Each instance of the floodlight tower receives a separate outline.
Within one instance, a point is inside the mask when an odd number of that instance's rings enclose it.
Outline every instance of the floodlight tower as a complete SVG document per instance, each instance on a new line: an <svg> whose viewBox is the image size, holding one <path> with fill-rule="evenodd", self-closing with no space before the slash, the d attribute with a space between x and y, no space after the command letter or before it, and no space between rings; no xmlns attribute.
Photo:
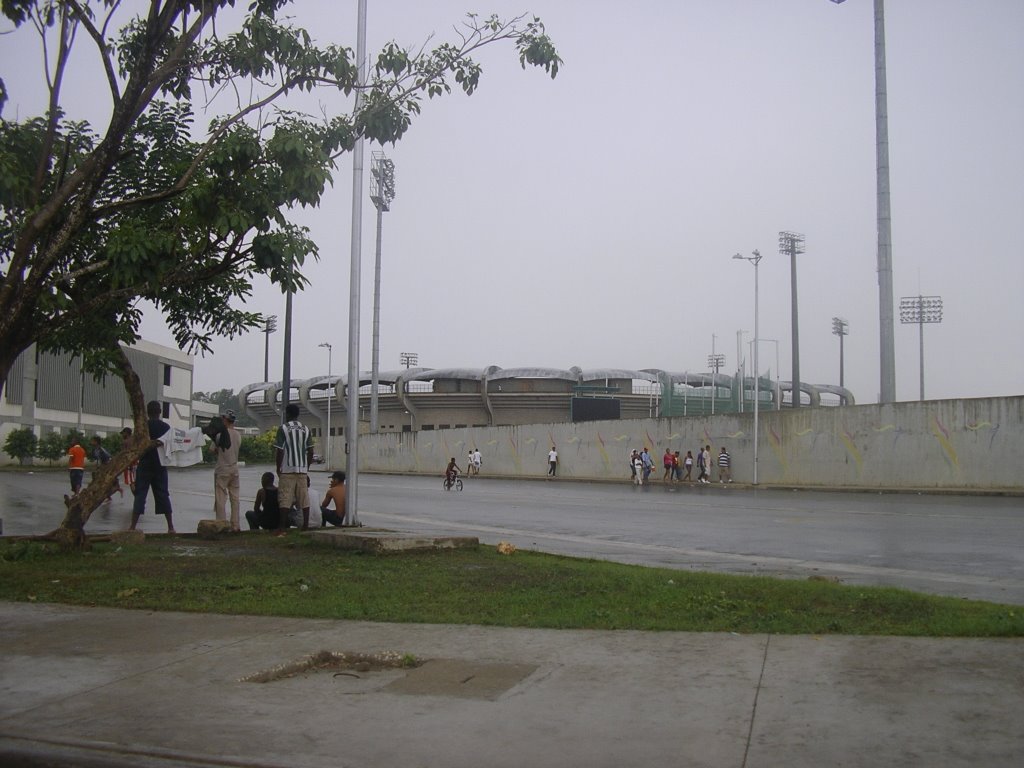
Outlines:
<svg viewBox="0 0 1024 768"><path fill-rule="evenodd" d="M877 266L879 290L880 362L880 382L879 399L881 403L895 402L894 298L892 276L891 222L889 157L884 9L884 0L874 0L875 107L876 145ZM838 5L845 0L831 0Z"/></svg>
<svg viewBox="0 0 1024 768"><path fill-rule="evenodd" d="M395 195L394 174L394 163L379 151L372 154L370 196L377 210L374 302L373 309L371 390L370 433L374 434L378 433L379 342L380 289L381 279L382 213L390 209L390 204Z"/></svg>
<svg viewBox="0 0 1024 768"><path fill-rule="evenodd" d="M805 253L804 235L792 232L783 231L779 233L779 254L790 256L791 268L791 324L792 346L792 399L791 408L800 407L801 401L799 358L799 342L798 319L797 281L796 255Z"/></svg>
<svg viewBox="0 0 1024 768"><path fill-rule="evenodd" d="M840 346L839 386L844 387L844 338L848 333L848 323L845 319L837 317L832 317L832 334L839 336Z"/></svg>
<svg viewBox="0 0 1024 768"><path fill-rule="evenodd" d="M943 301L939 296L919 296L913 297L903 297L900 301L900 319L902 324L918 324L919 328L920 362L920 400L924 400L925 396L924 375L924 357L923 324L928 323L941 323L942 319Z"/></svg>
<svg viewBox="0 0 1024 768"><path fill-rule="evenodd" d="M418 365L418 353L412 352L400 352L400 365L403 365L408 370L411 366Z"/></svg>
<svg viewBox="0 0 1024 768"><path fill-rule="evenodd" d="M725 363L725 355L720 353L717 354L713 352L707 358L708 369L713 371L712 382L712 394L711 415L715 415L715 403L717 391L717 381L719 372L721 368ZM713 334L713 351L714 349L714 341L715 337Z"/></svg>
<svg viewBox="0 0 1024 768"><path fill-rule="evenodd" d="M265 355L264 382L269 382L269 335L277 330L277 315L273 315L265 317L265 326L262 332L265 334Z"/></svg>

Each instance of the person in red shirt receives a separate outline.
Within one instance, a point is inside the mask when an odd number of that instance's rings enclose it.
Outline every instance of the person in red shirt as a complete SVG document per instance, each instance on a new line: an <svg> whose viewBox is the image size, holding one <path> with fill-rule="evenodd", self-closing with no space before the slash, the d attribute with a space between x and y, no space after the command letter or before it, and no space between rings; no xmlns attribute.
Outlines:
<svg viewBox="0 0 1024 768"><path fill-rule="evenodd" d="M86 455L86 451L75 438L67 453L69 457L69 472L72 494L74 495L80 492L83 482Z"/></svg>
<svg viewBox="0 0 1024 768"><path fill-rule="evenodd" d="M669 481L672 479L673 471L673 455L669 448L666 448L663 458L663 464L664 470L663 481Z"/></svg>

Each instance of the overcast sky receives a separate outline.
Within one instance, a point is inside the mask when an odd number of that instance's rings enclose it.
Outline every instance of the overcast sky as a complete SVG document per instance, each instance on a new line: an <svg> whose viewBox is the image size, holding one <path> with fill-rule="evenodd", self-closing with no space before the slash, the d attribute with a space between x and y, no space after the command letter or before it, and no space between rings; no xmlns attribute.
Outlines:
<svg viewBox="0 0 1024 768"><path fill-rule="evenodd" d="M713 346L735 370L739 330L747 357L754 324L754 269L730 256L760 249L760 335L761 369L791 379L790 259L777 253L780 229L804 233L807 252L798 258L801 380L831 385L839 382L839 339L831 333L834 315L847 319L845 382L860 404L878 400L879 368L872 0L687 0L486 2L475 7L462 0L368 0L368 46L371 54L392 39L405 46L445 41L467 10L511 16L527 10L543 19L565 62L557 79L520 68L511 45L486 51L480 90L427 103L405 139L384 151L396 165L396 198L384 219L380 342L382 370L398 369L400 352L416 352L425 367L609 367L704 371ZM944 300L943 323L924 326L926 395L929 399L1024 394L1024 304L1024 3L1019 0L890 0L886 8L897 400L914 400L919 394L918 326L899 324L899 298L935 294ZM347 371L352 160L342 160L321 210L295 214L320 244L321 260L306 271L314 286L295 299L292 376L297 379L326 373L329 341L335 375ZM264 335L256 333L216 345L215 355L196 359L195 389L237 388L263 378ZM355 46L356 1L298 0L293 13L319 42ZM376 212L368 197L367 172L363 222L361 369L370 368ZM1 38L4 77L12 91L5 118L37 111L38 96L12 75L13 46ZM261 283L250 307L283 317L285 303L279 291ZM152 311L142 331L152 342L174 343ZM271 335L271 379L281 378L283 333Z"/></svg>

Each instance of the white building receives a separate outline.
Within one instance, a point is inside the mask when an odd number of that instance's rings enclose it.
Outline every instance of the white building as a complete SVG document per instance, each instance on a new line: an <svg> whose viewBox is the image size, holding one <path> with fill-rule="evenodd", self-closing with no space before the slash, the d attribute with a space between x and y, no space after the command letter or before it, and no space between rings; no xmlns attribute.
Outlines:
<svg viewBox="0 0 1024 768"><path fill-rule="evenodd" d="M96 434L104 436L134 424L126 391L120 378L110 375L100 382L82 371L81 358L67 353L57 354L40 352L34 344L20 356L12 367L0 401L0 457L10 460L1 450L8 432L30 426L38 437L53 431L66 432L76 429L89 436ZM194 357L177 349L140 341L124 350L140 379L145 400L161 401L163 417L171 426L185 428L206 420L216 413L216 406L192 402Z"/></svg>

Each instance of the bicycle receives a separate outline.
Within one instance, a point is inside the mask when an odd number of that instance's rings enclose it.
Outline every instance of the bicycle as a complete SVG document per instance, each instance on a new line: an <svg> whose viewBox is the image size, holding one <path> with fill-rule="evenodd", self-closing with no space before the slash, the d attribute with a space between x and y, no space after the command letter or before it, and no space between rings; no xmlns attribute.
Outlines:
<svg viewBox="0 0 1024 768"><path fill-rule="evenodd" d="M450 479L446 477L443 481L443 487L446 491L450 491L453 488L458 491L463 491L463 481L459 478Z"/></svg>

